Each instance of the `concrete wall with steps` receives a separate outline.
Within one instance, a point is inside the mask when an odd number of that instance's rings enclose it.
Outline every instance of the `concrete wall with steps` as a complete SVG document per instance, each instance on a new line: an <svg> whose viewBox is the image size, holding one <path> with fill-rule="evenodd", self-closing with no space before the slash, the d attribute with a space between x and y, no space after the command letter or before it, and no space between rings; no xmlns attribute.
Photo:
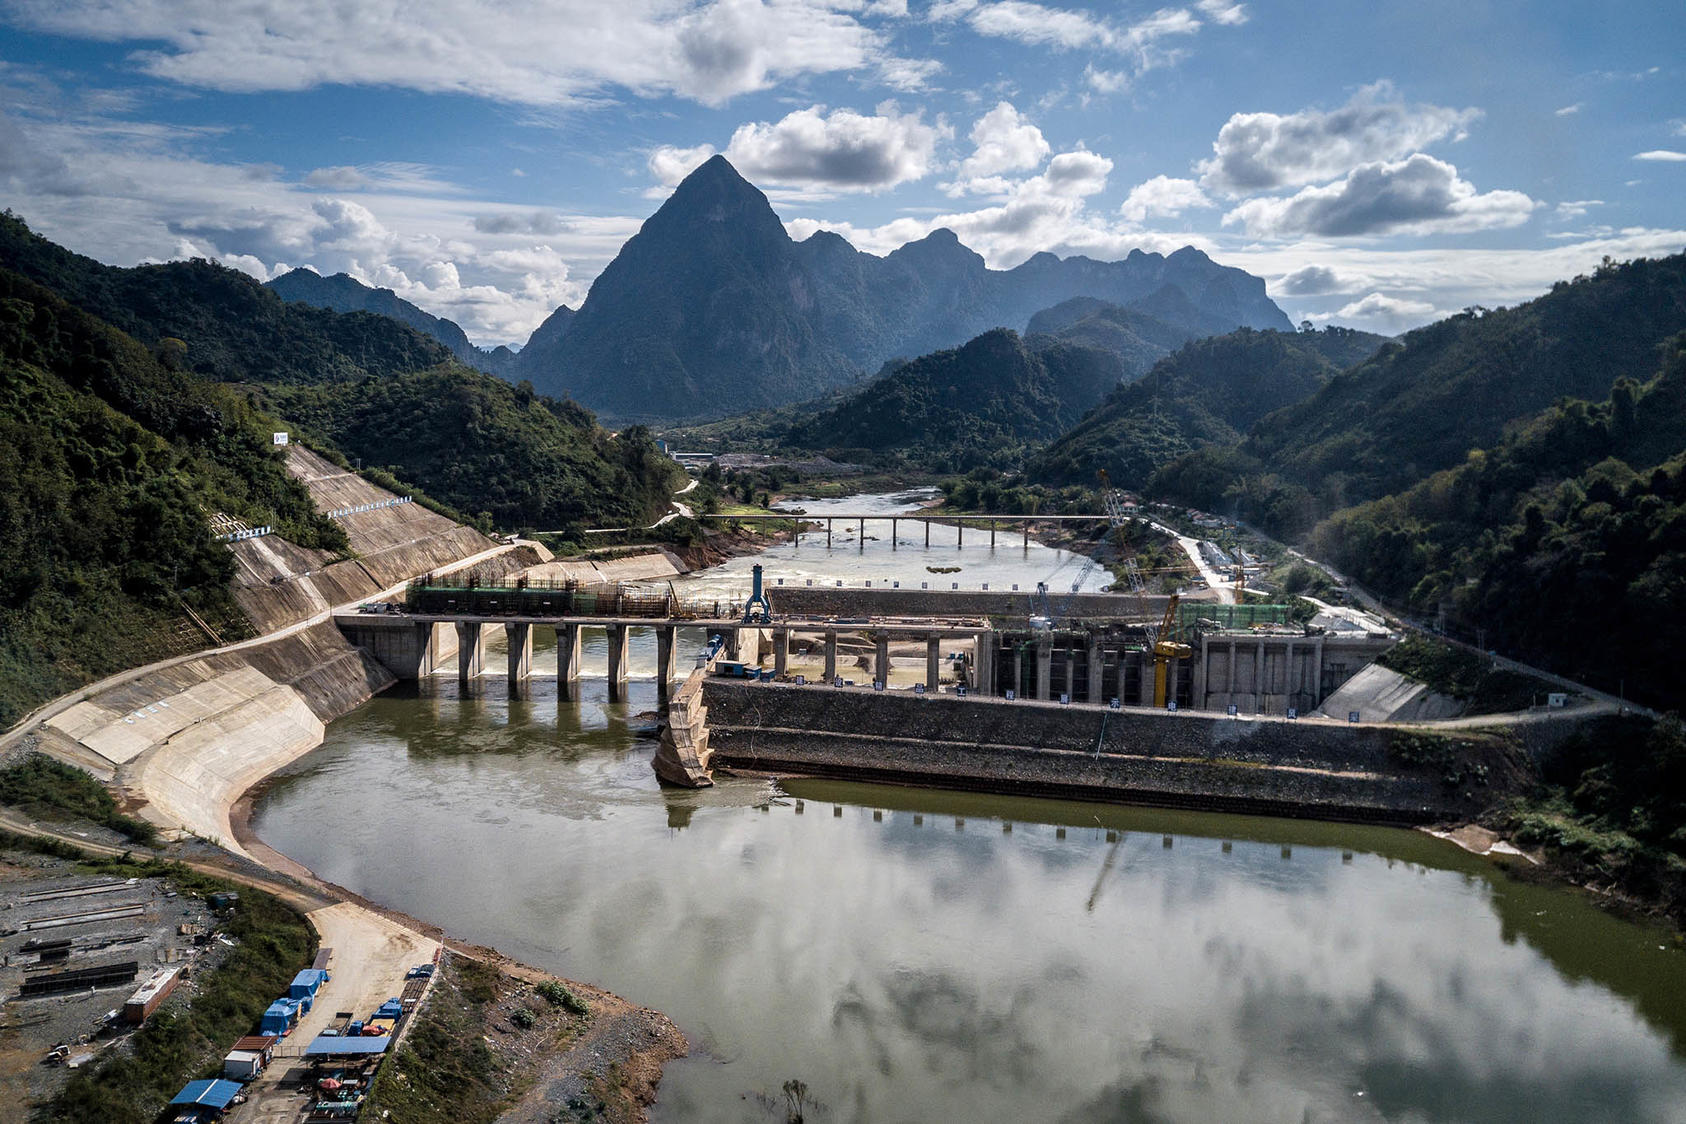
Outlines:
<svg viewBox="0 0 1686 1124"><path fill-rule="evenodd" d="M1488 733L1461 730L1435 733L1380 726L1233 719L1208 713L1125 710L737 682L711 677L704 684L715 764L1039 794L1405 822L1473 813L1529 778L1523 752L1514 743ZM1418 763L1425 756L1445 755L1445 761Z"/></svg>

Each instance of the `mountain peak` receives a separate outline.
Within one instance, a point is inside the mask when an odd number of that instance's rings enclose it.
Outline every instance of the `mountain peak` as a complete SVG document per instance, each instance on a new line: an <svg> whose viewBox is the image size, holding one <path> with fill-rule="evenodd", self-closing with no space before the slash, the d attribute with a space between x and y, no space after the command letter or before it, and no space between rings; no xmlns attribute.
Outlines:
<svg viewBox="0 0 1686 1124"><path fill-rule="evenodd" d="M931 263L938 262L951 263L956 267L982 270L985 266L983 257L963 244L952 230L944 227L933 230L923 238L906 244L891 252L888 258L921 263Z"/></svg>
<svg viewBox="0 0 1686 1124"><path fill-rule="evenodd" d="M788 241L788 236L764 193L743 178L724 156L715 154L683 179L666 201L646 223L644 230L663 230L673 233L730 227Z"/></svg>
<svg viewBox="0 0 1686 1124"><path fill-rule="evenodd" d="M740 175L732 164L722 154L711 157L689 173L676 187L669 199L669 203L692 199L719 200L735 198L746 201L754 199L767 206L765 194Z"/></svg>

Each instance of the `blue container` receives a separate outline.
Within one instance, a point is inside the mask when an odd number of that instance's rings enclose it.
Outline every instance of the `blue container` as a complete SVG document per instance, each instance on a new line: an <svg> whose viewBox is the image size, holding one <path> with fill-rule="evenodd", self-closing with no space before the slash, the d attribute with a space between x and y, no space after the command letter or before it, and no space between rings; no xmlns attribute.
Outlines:
<svg viewBox="0 0 1686 1124"><path fill-rule="evenodd" d="M297 1003L288 999L278 999L267 1008L260 1022L260 1033L264 1035L283 1035L289 1032L296 1021L299 1008Z"/></svg>
<svg viewBox="0 0 1686 1124"><path fill-rule="evenodd" d="M301 1000L313 999L321 985L328 979L328 973L321 969L303 969L296 975L289 988L289 998Z"/></svg>

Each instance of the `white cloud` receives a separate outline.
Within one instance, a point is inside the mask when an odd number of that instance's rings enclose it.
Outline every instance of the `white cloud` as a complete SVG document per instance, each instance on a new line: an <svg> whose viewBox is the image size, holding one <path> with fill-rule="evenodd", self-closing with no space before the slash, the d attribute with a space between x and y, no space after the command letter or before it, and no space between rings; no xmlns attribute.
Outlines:
<svg viewBox="0 0 1686 1124"><path fill-rule="evenodd" d="M1010 102L1002 101L977 120L970 132L975 151L960 164L959 177L964 180L1035 168L1049 155L1051 148L1038 127L1025 119Z"/></svg>
<svg viewBox="0 0 1686 1124"><path fill-rule="evenodd" d="M1250 236L1276 238L1310 235L1329 237L1465 232L1508 228L1523 224L1539 204L1521 192L1498 190L1482 193L1458 176L1456 167L1418 152L1402 162L1362 164L1342 180L1326 186L1305 188L1290 197L1265 197L1248 200L1223 216L1223 226L1243 225Z"/></svg>
<svg viewBox="0 0 1686 1124"><path fill-rule="evenodd" d="M1577 102L1572 104L1561 107L1554 111L1555 115L1559 117L1564 117L1578 114L1585 104Z"/></svg>
<svg viewBox="0 0 1686 1124"><path fill-rule="evenodd" d="M744 177L763 187L787 186L816 191L879 191L926 176L932 167L937 142L952 134L946 123L927 124L919 114L903 114L891 103L884 103L871 117L844 108L827 113L822 105L794 111L776 123L754 122L738 126L724 151L726 156ZM691 148L661 147L649 154L648 165L660 184L671 187L715 152L710 145Z"/></svg>
<svg viewBox="0 0 1686 1124"><path fill-rule="evenodd" d="M1037 192L1045 191L1062 197L1075 198L1097 194L1104 190L1114 162L1109 159L1083 149L1054 155L1042 176L1026 182L1025 188Z"/></svg>
<svg viewBox="0 0 1686 1124"><path fill-rule="evenodd" d="M845 222L799 219L786 223L793 237L804 238L821 229L836 231L867 252L886 253L942 227L953 231L964 243L981 254L992 268L1011 268L1041 250L1063 255L1080 254L1114 261L1135 249L1168 253L1189 243L1208 249L1211 242L1201 237L1162 235L1108 222L1088 207L1088 200L1105 190L1113 161L1093 152L1081 149L1055 154L1040 174L1020 179L997 178L1001 203L968 211L899 218L877 227L858 227Z"/></svg>
<svg viewBox="0 0 1686 1124"><path fill-rule="evenodd" d="M1138 73L1176 61L1183 53L1164 41L1196 34L1203 21L1185 8L1162 8L1132 23L1123 23L1087 12L1053 7L1022 0L994 0L985 4L967 0L946 0L932 5L927 16L937 22L963 20L976 34L1061 50L1094 49L1130 57ZM1238 5L1212 4L1210 18L1219 23L1238 23L1246 17Z"/></svg>
<svg viewBox="0 0 1686 1124"><path fill-rule="evenodd" d="M1204 15L1215 23L1223 25L1239 25L1247 22L1248 17L1244 5L1223 0L1197 0L1196 6Z"/></svg>
<svg viewBox="0 0 1686 1124"><path fill-rule="evenodd" d="M1653 162L1686 162L1686 153L1673 150L1659 149L1638 153L1633 156L1633 160Z"/></svg>
<svg viewBox="0 0 1686 1124"><path fill-rule="evenodd" d="M920 59L890 56L881 60L878 67L879 78L887 86L902 92L918 92L928 89L933 78L944 70L943 63L934 59Z"/></svg>
<svg viewBox="0 0 1686 1124"><path fill-rule="evenodd" d="M509 4L494 0L416 0L403 4L373 4L357 0L246 0L235 5L218 0L105 0L77 5L51 0L10 0L11 19L33 30L114 42L146 42L130 59L150 75L193 86L232 91L300 90L331 83L383 85L433 92L466 93L520 105L560 105L601 99L618 86L643 94L671 93L713 105L797 75L869 69L885 54L885 37L858 17L902 13L906 5L892 0L857 14L858 4L820 0L722 0L677 4L669 0L552 0L546 3Z"/></svg>
<svg viewBox="0 0 1686 1124"><path fill-rule="evenodd" d="M589 280L639 227L638 217L569 216L476 199L414 164L326 170L316 182L365 183L354 197L316 192L305 180L277 174L269 166L214 163L188 154L200 148L200 133L53 113L51 106L35 106L38 115L25 126L0 113L0 183L9 204L43 236L119 266L197 256L219 261L261 280L300 263L327 275L343 271L368 284L387 287L427 310L457 321L477 342L521 342L558 304L578 304ZM437 195L418 189L437 184Z"/></svg>
<svg viewBox="0 0 1686 1124"><path fill-rule="evenodd" d="M1577 218L1585 215L1591 207L1604 206L1604 201L1596 199L1564 201L1557 204L1554 211L1556 217L1564 219Z"/></svg>
<svg viewBox="0 0 1686 1124"><path fill-rule="evenodd" d="M1385 334L1395 334L1445 317L1451 311L1437 308L1432 302L1388 296L1380 292L1372 292L1358 300L1348 303L1333 313L1311 316L1313 321L1337 322L1348 327L1360 327Z"/></svg>
<svg viewBox="0 0 1686 1124"><path fill-rule="evenodd" d="M1186 210L1214 206L1195 181L1158 175L1133 188L1119 210L1123 217L1132 222L1140 223L1152 217L1174 217Z"/></svg>
<svg viewBox="0 0 1686 1124"><path fill-rule="evenodd" d="M1330 292L1340 299L1326 299L1330 294L1293 295L1274 283L1270 290L1295 322L1306 317L1321 323L1335 320L1350 301L1345 294L1370 291L1451 311L1475 304L1491 307L1516 304L1547 292L1555 282L1594 271L1606 255L1618 261L1677 254L1686 248L1686 229L1629 228L1536 247L1481 248L1460 244L1427 249L1401 249L1370 243L1337 244L1313 240L1275 244L1256 243L1210 249L1215 259L1265 277L1284 277L1315 266L1331 271L1341 284ZM1392 332L1426 323L1438 317L1434 312L1405 323L1344 319L1350 326Z"/></svg>
<svg viewBox="0 0 1686 1124"><path fill-rule="evenodd" d="M1124 71L1100 69L1091 64L1085 68L1084 81L1087 86L1101 94L1113 94L1128 88L1132 77Z"/></svg>
<svg viewBox="0 0 1686 1124"><path fill-rule="evenodd" d="M1448 136L1459 136L1480 111L1399 102L1391 83L1379 82L1360 90L1344 107L1333 111L1305 110L1287 115L1264 112L1234 114L1222 127L1213 146L1214 155L1197 166L1203 187L1238 195L1324 181L1345 174L1363 164L1398 159Z"/></svg>
<svg viewBox="0 0 1686 1124"><path fill-rule="evenodd" d="M1282 276L1270 285L1272 293L1284 296L1318 296L1349 291L1355 287L1354 282L1344 279L1332 269L1324 265L1309 264Z"/></svg>
<svg viewBox="0 0 1686 1124"><path fill-rule="evenodd" d="M303 181L307 186L340 191L354 191L369 186L370 182L367 176L354 166L333 166L314 169L305 176Z"/></svg>
<svg viewBox="0 0 1686 1124"><path fill-rule="evenodd" d="M648 169L659 184L666 188L672 188L717 152L713 145L704 144L693 147L660 146L650 152L647 161Z"/></svg>

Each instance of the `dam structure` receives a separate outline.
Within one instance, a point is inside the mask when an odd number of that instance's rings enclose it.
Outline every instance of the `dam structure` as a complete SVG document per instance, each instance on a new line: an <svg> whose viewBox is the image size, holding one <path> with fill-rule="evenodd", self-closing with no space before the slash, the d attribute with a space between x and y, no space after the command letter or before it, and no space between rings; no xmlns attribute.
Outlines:
<svg viewBox="0 0 1686 1124"><path fill-rule="evenodd" d="M767 663L772 678L784 680L796 647L822 654L819 681L833 685L846 670L838 657L845 637L871 643L870 682L891 686L891 645L925 645L924 690L936 693L943 685L941 653L946 642L966 641L957 686L974 695L1095 705L1152 706L1153 630L1170 601L1164 596L1085 593L1064 597L1058 618L1032 623L1038 607L1031 594L1007 591L775 586L767 588L768 614L745 614L746 601L680 597L672 589L627 583L585 583L430 576L411 583L402 602L370 604L334 618L344 634L400 680L419 680L445 668L454 650L458 680L469 683L484 673L486 629L503 628L507 637L507 675L515 691L532 676L533 629L552 628L557 638L557 678L565 690L581 677L579 629L598 626L608 633L607 678L616 697L628 682L627 638L630 628L650 628L657 638L656 681L664 686L676 677L676 633L684 627L722 638L717 655L731 662ZM1176 628L1199 641L1191 657L1169 661L1169 699L1186 709L1281 715L1308 713L1394 642L1389 634L1308 634L1250 608L1192 602L1181 605Z"/></svg>
<svg viewBox="0 0 1686 1124"><path fill-rule="evenodd" d="M717 767L1239 811L1392 822L1421 822L1490 800L1487 784L1519 774L1512 744L1486 733L1350 722L1317 714L1318 706L1395 642L1390 634L1332 633L1289 625L1282 606L1231 606L1139 595L1079 594L1061 599L1057 618L1036 615L1037 598L1021 592L776 585L741 601L681 597L669 586L430 575L411 584L402 599L335 614L339 631L397 679L419 680L451 667L465 686L484 674L487 630L505 629L510 696L530 690L534 629L555 630L559 697L577 698L582 628L605 629L610 699L626 698L628 633L642 627L656 634L656 682L667 713L653 767L668 784L708 786ZM701 653L687 669L678 666L679 629L702 630ZM1178 655L1167 659L1159 632L1170 621Z"/></svg>

